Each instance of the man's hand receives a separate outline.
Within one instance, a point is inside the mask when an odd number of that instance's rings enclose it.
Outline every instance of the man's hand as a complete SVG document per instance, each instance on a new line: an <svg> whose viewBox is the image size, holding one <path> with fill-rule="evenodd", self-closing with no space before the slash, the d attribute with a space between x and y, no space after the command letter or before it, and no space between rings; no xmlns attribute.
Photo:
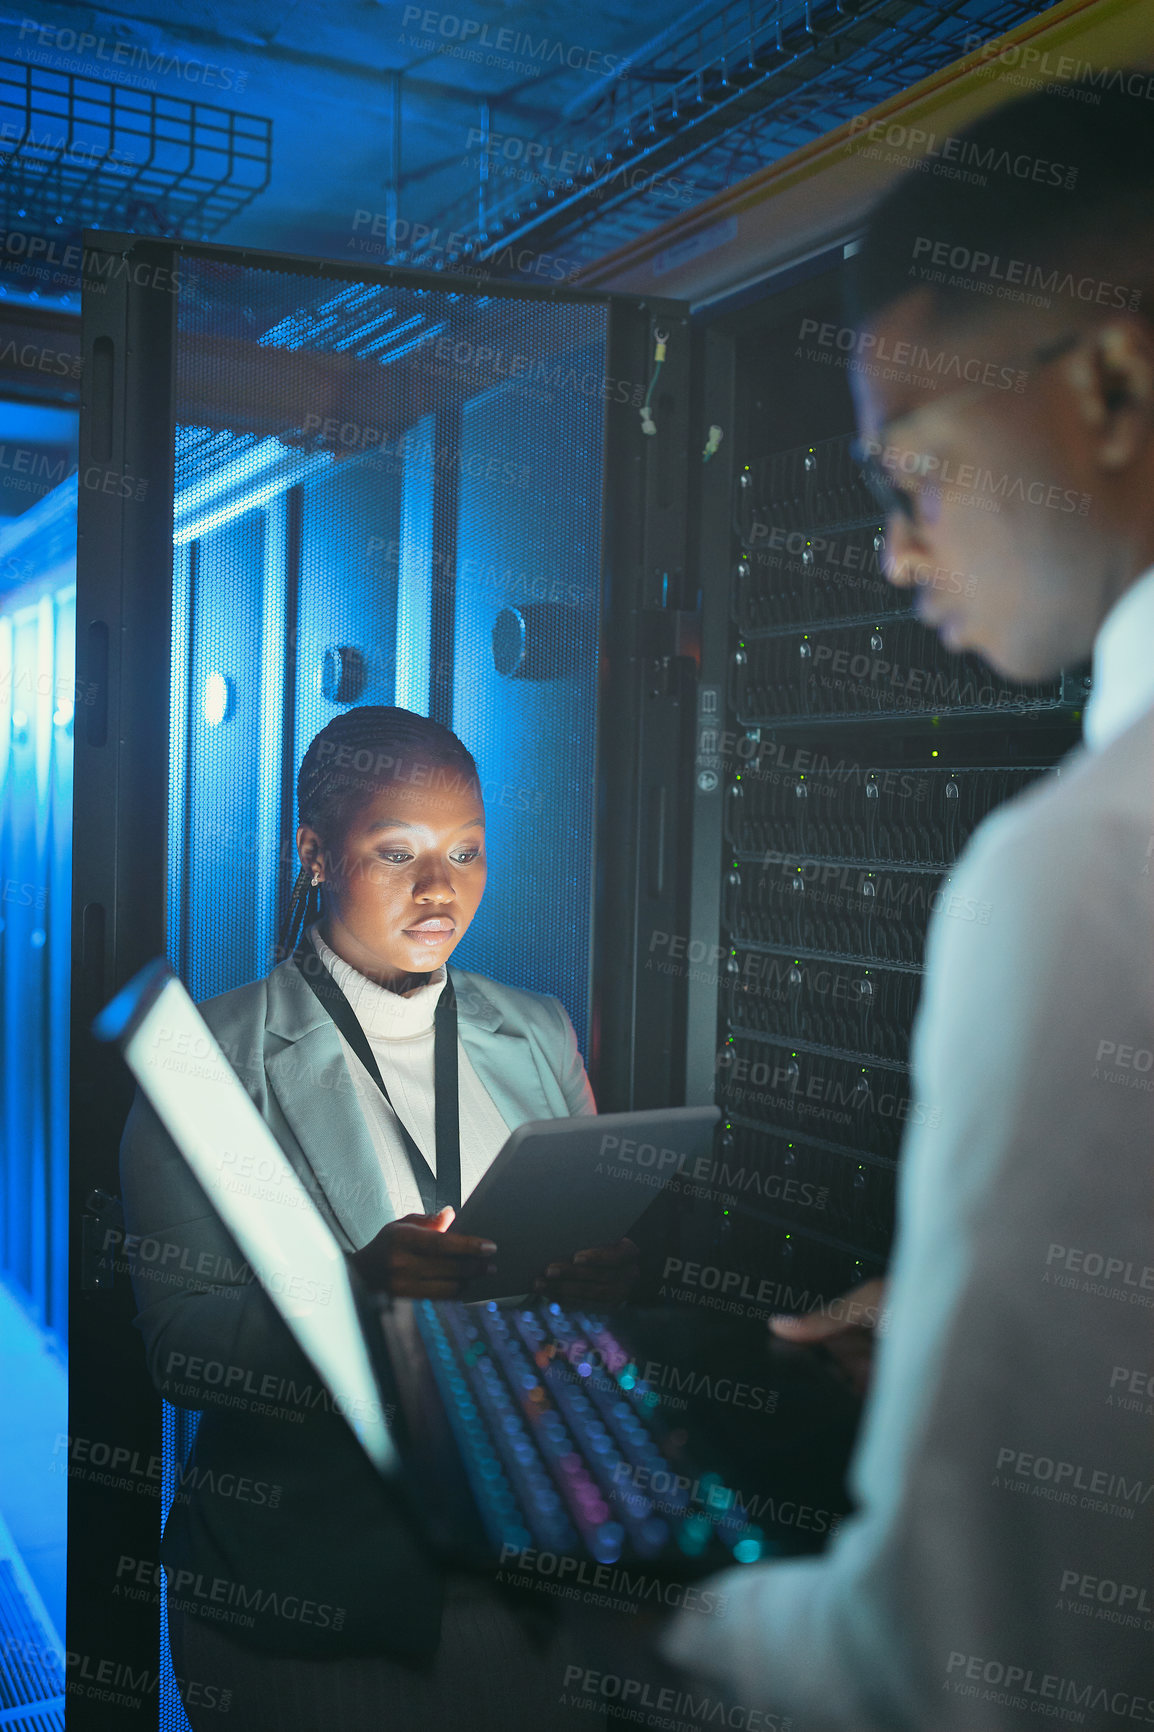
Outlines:
<svg viewBox="0 0 1154 1732"><path fill-rule="evenodd" d="M776 1316L770 1319L770 1328L781 1338L804 1345L821 1345L836 1359L860 1394L868 1388L872 1366L874 1339L884 1307L886 1282L879 1278L868 1281L815 1312L802 1316Z"/></svg>
<svg viewBox="0 0 1154 1732"><path fill-rule="evenodd" d="M579 1251L567 1262L550 1264L534 1284L535 1291L550 1299L569 1304L614 1305L627 1301L640 1276L639 1249L631 1240L624 1238L615 1244Z"/></svg>
<svg viewBox="0 0 1154 1732"><path fill-rule="evenodd" d="M497 1248L491 1241L446 1232L456 1214L450 1205L433 1215L411 1214L385 1225L372 1241L352 1256L352 1261L369 1286L397 1297L432 1299L459 1299L469 1280L494 1271L493 1258Z"/></svg>

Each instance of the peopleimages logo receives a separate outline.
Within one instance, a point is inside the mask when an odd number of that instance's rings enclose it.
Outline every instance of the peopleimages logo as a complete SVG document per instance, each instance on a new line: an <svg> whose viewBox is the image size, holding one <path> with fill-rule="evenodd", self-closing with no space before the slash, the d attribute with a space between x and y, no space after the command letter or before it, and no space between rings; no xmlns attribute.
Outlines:
<svg viewBox="0 0 1154 1732"><path fill-rule="evenodd" d="M965 356L945 348L936 348L906 340L891 340L883 334L850 326L841 326L807 317L802 320L799 329L799 342L812 341L821 346L924 373L932 379L984 385L993 389L1023 392L1029 375L1021 368L997 364L977 356Z"/></svg>
<svg viewBox="0 0 1154 1732"><path fill-rule="evenodd" d="M963 136L943 135L894 122L882 121L871 122L868 116L857 116L850 124L850 140L860 139L863 133L870 144L887 146L891 150L910 153L923 166L940 164L976 171L972 178L982 181L990 174L1001 174L1016 179L1071 189L1077 184L1078 167L1020 152L1014 153L993 144L984 145Z"/></svg>
<svg viewBox="0 0 1154 1732"><path fill-rule="evenodd" d="M1111 1470L1039 1455L1007 1446L998 1450L991 1486L995 1489L1042 1498L1049 1502L1133 1521L1136 1509L1146 1505L1154 1494L1154 1483L1126 1477Z"/></svg>
<svg viewBox="0 0 1154 1732"><path fill-rule="evenodd" d="M1154 1603L1149 1588L1145 1585L1123 1583L1113 1579L1100 1577L1074 1569L1064 1569L1058 1590L1063 1594L1075 1589L1078 1597L1093 1601L1100 1605L1113 1606L1124 1609L1131 1605L1136 1611L1148 1614L1154 1613Z"/></svg>
<svg viewBox="0 0 1154 1732"><path fill-rule="evenodd" d="M341 1630L347 1615L346 1608L316 1601L296 1593L250 1585L225 1577L206 1578L201 1572L122 1554L116 1567L116 1586L140 1587L149 1592L166 1582L171 1604L202 1617L216 1617L252 1628L256 1625L253 1614L276 1617L314 1627Z"/></svg>
<svg viewBox="0 0 1154 1732"><path fill-rule="evenodd" d="M644 1515L647 1509L680 1516L696 1504L719 1515L737 1511L743 1521L793 1527L820 1534L834 1532L845 1518L841 1513L788 1498L781 1499L770 1493L748 1493L720 1485L714 1476L693 1480L670 1469L642 1467L620 1462L615 1469L611 1497L636 1515Z"/></svg>
<svg viewBox="0 0 1154 1732"><path fill-rule="evenodd" d="M101 63L116 67L122 78L124 70L157 72L203 88L240 93L246 81L248 73L229 66L166 54L163 50L152 51L142 44L111 40L93 33L24 19L18 37L22 45L30 35L38 48L54 50L59 58ZM156 90L156 79L150 79L143 87ZM25 58L45 60L45 55L29 55L26 50Z"/></svg>
<svg viewBox="0 0 1154 1732"><path fill-rule="evenodd" d="M407 5L402 16L402 31L414 31L413 41L428 49L429 43L420 41L421 36L433 38L474 60L483 58L482 51L488 51L488 64L497 64L504 58L523 59L533 73L546 66L563 66L575 70L588 70L601 74L614 71L622 62L623 56L567 44L547 36L536 39L528 32L505 27L493 27L489 23L451 13L443 13L417 5Z"/></svg>
<svg viewBox="0 0 1154 1732"><path fill-rule="evenodd" d="M34 130L4 122L0 127L0 142L14 147L9 151L0 151L0 167L7 167L10 162L37 152L48 153L69 166L79 166L96 171L103 165L127 168L138 160L134 152L111 147L99 151L90 143L73 138L68 134L48 132L38 134Z"/></svg>
<svg viewBox="0 0 1154 1732"><path fill-rule="evenodd" d="M997 283L1051 295L1065 296L1083 302L1135 311L1143 298L1141 289L1104 281L1090 275L1082 275L1016 258L1009 258L930 237L917 236L912 251L913 260Z"/></svg>
<svg viewBox="0 0 1154 1732"><path fill-rule="evenodd" d="M958 464L950 459L892 444L871 436L861 440L862 452L882 461L885 467L912 477L946 503L973 506L991 514L998 514L1006 503L1026 504L1083 516L1088 514L1093 496L1038 479L991 469L980 464Z"/></svg>
<svg viewBox="0 0 1154 1732"><path fill-rule="evenodd" d="M1042 78L1053 80L1047 88L1074 96L1097 96L1101 91L1108 90L1147 100L1154 100L1154 73L1145 70L1097 64L1067 55L1055 55L1030 44L1004 45L998 40L986 40L976 32L965 37L964 53L977 53L979 68L996 72L1000 82L1023 84L1033 90ZM1004 69L1018 69L1029 74L1028 79L1005 79Z"/></svg>
<svg viewBox="0 0 1154 1732"><path fill-rule="evenodd" d="M155 1694L159 1684L159 1674L147 1668L135 1669L131 1664L110 1658L70 1651L65 1654L66 1676L63 1685L69 1695L115 1704L140 1712L145 1698ZM229 1713L233 1693L218 1684L176 1676L174 1682L183 1703L188 1707L198 1706L214 1712ZM55 1676L59 1676L59 1660L55 1651L46 1645L24 1643L9 1639L0 1650L0 1662L17 1657L32 1659Z"/></svg>
<svg viewBox="0 0 1154 1732"><path fill-rule="evenodd" d="M109 251L85 248L73 243L63 243L39 234L17 229L0 232L0 251L8 258L52 267L70 280L82 273L86 290L101 292L108 282L126 280L141 288L151 288L170 293L178 293L182 282L178 271Z"/></svg>
<svg viewBox="0 0 1154 1732"><path fill-rule="evenodd" d="M705 1586L653 1576L640 1569L634 1574L627 1567L593 1563L578 1557L503 1543L496 1580L567 1590L562 1597L573 1597L573 1593L597 1596L622 1595L621 1609L635 1610L640 1602L710 1616L725 1616L729 1597Z"/></svg>
<svg viewBox="0 0 1154 1732"><path fill-rule="evenodd" d="M1106 1713L1142 1724L1154 1725L1154 1700L1098 1684L1035 1671L1030 1667L955 1651L950 1653L946 1667L946 1687L958 1694L973 1696L982 1695L1014 1707L1028 1708L1033 1712L1060 1714L1058 1708L1044 1708L1043 1703L1070 1704L1077 1708ZM1064 1716L1082 1721L1084 1714ZM981 1684L995 1689L980 1691Z"/></svg>
<svg viewBox="0 0 1154 1732"><path fill-rule="evenodd" d="M586 1709L599 1709L605 1704L604 1712L616 1718L635 1720L653 1727L683 1728L684 1732L705 1725L729 1728L731 1732L788 1732L791 1722L770 1711L727 1702L703 1692L655 1684L631 1677L592 1670L572 1663L565 1670L561 1704Z"/></svg>

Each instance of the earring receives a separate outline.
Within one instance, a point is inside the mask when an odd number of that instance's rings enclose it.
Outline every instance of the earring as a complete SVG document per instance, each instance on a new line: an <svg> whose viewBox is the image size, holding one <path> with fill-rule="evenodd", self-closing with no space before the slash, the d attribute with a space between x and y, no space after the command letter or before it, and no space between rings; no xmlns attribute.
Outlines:
<svg viewBox="0 0 1154 1732"><path fill-rule="evenodd" d="M318 872L314 871L311 880L311 885L315 887L319 886L322 881Z"/></svg>

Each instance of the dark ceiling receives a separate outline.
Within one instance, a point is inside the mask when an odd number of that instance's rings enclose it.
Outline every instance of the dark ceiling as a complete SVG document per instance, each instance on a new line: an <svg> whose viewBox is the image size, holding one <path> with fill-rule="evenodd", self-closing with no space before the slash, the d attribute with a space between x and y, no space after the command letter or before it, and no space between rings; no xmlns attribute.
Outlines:
<svg viewBox="0 0 1154 1732"><path fill-rule="evenodd" d="M441 266L466 257L486 259L497 276L531 272L543 252L570 272L878 102L1037 11L1022 0L723 0L667 13L617 0L540 0L530 5L488 0L443 0L431 7L390 0L208 0L195 8L178 0L148 0L113 8L36 1L0 14L0 191L5 207L0 295L73 306L75 243L86 225L174 235L317 256Z"/></svg>

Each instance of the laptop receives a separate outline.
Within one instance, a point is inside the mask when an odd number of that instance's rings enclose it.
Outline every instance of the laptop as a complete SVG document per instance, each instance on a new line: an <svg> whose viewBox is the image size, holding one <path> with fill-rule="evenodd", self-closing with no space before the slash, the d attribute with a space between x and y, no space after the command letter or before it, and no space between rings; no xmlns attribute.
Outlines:
<svg viewBox="0 0 1154 1732"><path fill-rule="evenodd" d="M174 972L162 958L145 967L102 1011L93 1028L98 1038L118 1045L142 1089L375 1468L402 1489L425 1538L447 1564L492 1571L516 1556L568 1560L569 1565L629 1565L679 1575L817 1549L849 1507L843 1486L860 1404L826 1356L773 1341L761 1320L728 1320L695 1308L605 1312L549 1302L398 1301L367 1290ZM638 1144L670 1142L669 1112L655 1137L647 1113L629 1116ZM241 1156L262 1174L259 1199L229 1181Z"/></svg>

